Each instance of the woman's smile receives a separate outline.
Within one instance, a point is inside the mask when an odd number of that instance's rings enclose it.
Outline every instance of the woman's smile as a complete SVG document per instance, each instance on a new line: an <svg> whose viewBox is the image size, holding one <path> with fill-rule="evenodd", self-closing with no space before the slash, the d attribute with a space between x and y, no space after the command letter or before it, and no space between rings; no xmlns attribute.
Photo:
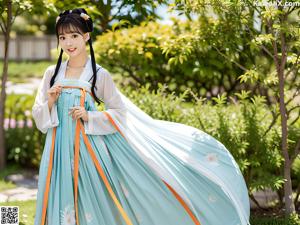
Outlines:
<svg viewBox="0 0 300 225"><path fill-rule="evenodd" d="M68 52L73 52L78 48L70 48L66 50L70 51Z"/></svg>

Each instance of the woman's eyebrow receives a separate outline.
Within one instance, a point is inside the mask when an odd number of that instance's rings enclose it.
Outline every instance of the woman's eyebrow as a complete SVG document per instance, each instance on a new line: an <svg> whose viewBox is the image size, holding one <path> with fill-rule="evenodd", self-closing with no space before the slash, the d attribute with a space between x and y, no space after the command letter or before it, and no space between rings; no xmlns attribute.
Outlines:
<svg viewBox="0 0 300 225"><path fill-rule="evenodd" d="M69 32L66 34L80 34L80 33L75 31L73 32ZM59 35L65 35L65 33L59 33Z"/></svg>

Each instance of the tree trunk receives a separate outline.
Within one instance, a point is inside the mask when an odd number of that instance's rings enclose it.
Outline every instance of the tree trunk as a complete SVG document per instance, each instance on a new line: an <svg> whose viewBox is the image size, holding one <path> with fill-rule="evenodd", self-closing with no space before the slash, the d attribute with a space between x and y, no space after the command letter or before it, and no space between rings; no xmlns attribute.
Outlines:
<svg viewBox="0 0 300 225"><path fill-rule="evenodd" d="M282 133L281 142L282 153L284 158L284 180L285 178L284 189L285 210L285 215L288 216L293 213L295 212L295 208L292 194L293 194L291 178L291 166L290 159L288 151L288 146L287 141L288 137L287 122L287 115L284 97L284 70L283 66L286 62L283 62L279 65L278 63L277 70L279 78L279 93L281 121L281 129ZM283 54L282 57L285 57L285 54Z"/></svg>
<svg viewBox="0 0 300 225"><path fill-rule="evenodd" d="M0 171L5 168L6 164L6 159L5 138L4 123L5 111L6 91L6 84L8 73L8 61L9 53L10 33L11 29L12 13L12 1L10 0L11 1L7 1L7 20L5 25L5 29L4 36L5 40L4 51L5 49L4 56L4 62L1 81L2 81L1 86L0 107Z"/></svg>

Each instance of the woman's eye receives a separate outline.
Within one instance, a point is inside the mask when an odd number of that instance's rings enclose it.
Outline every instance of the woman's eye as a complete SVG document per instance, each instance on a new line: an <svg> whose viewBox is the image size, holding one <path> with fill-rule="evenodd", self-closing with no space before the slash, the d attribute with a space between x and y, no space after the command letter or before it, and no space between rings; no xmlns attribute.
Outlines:
<svg viewBox="0 0 300 225"><path fill-rule="evenodd" d="M78 36L79 35L75 34L71 36L73 36L73 38L77 38Z"/></svg>
<svg viewBox="0 0 300 225"><path fill-rule="evenodd" d="M58 38L61 40L62 40L66 39L63 37Z"/></svg>

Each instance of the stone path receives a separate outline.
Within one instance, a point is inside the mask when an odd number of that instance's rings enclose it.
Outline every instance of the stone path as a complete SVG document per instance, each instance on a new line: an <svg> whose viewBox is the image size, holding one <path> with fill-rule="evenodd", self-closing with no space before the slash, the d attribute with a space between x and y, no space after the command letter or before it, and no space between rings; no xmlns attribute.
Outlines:
<svg viewBox="0 0 300 225"><path fill-rule="evenodd" d="M5 178L6 181L10 181L18 186L15 188L6 190L2 192L0 192L0 203L11 201L21 201L32 200L36 199L37 194L38 176L37 172L33 171L25 171L24 173L20 174L16 174L10 175Z"/></svg>
<svg viewBox="0 0 300 225"><path fill-rule="evenodd" d="M28 83L14 83L10 81L7 81L6 84L6 93L9 94L13 93L18 94L33 94L34 92L38 87L41 81L41 78L30 78Z"/></svg>

